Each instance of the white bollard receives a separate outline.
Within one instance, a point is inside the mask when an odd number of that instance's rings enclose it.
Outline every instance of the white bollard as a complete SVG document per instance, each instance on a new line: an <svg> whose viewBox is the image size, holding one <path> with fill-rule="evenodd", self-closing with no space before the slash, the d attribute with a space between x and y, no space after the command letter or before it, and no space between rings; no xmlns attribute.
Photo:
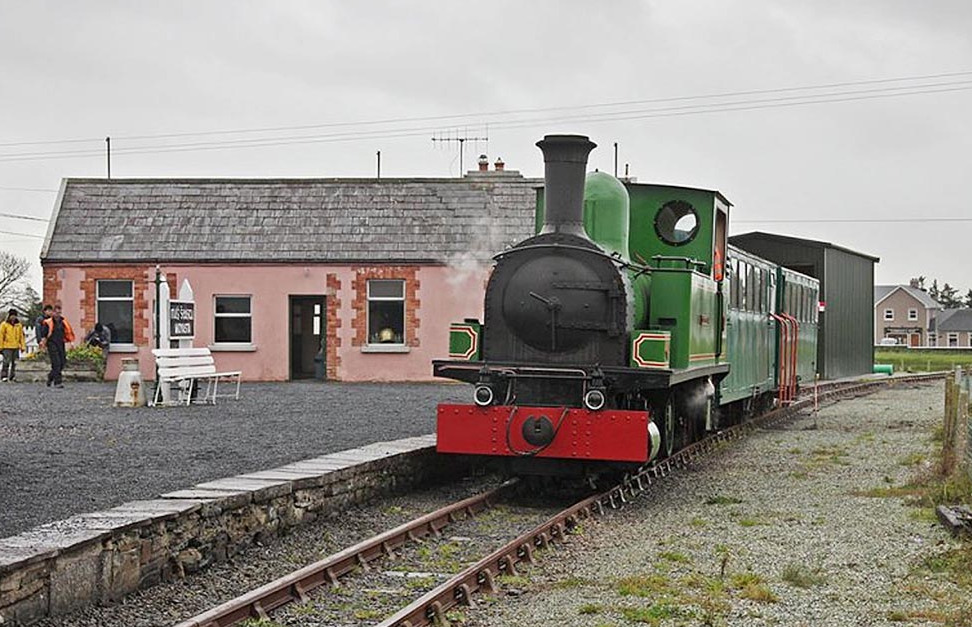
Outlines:
<svg viewBox="0 0 972 627"><path fill-rule="evenodd" d="M116 387L114 402L114 407L137 407L146 405L145 386L139 369L138 358L127 358L122 360L122 369L119 375Z"/></svg>

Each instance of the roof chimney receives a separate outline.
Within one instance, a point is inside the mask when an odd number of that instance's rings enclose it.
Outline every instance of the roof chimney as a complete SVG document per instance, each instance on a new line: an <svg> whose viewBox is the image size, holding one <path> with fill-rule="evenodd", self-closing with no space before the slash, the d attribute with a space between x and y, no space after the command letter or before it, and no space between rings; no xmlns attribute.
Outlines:
<svg viewBox="0 0 972 627"><path fill-rule="evenodd" d="M494 164L495 171L499 172L504 171L505 165L501 157L498 157L495 163Z"/></svg>
<svg viewBox="0 0 972 627"><path fill-rule="evenodd" d="M482 172L487 172L489 163L487 155L481 154L478 161L479 171Z"/></svg>

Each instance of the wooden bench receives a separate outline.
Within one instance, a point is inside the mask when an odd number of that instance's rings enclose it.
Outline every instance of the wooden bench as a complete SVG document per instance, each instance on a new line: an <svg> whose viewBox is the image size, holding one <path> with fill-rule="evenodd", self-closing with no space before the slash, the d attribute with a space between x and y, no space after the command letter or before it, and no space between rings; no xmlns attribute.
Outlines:
<svg viewBox="0 0 972 627"><path fill-rule="evenodd" d="M202 381L206 384L204 393L200 393L196 402L215 404L218 397L239 399L241 371L218 372L209 348L185 348L169 349L153 349L152 353L155 358L158 369L158 382L153 403L157 405L162 401L163 388L171 389L172 384L178 385L180 392L179 401L173 404L191 404L194 388L201 390ZM236 378L235 392L224 394L218 394L218 384L220 380Z"/></svg>

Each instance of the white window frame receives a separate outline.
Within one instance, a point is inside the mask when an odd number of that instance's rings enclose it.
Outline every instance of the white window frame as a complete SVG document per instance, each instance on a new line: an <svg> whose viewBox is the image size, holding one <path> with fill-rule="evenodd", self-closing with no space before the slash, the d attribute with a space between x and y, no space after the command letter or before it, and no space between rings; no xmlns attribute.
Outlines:
<svg viewBox="0 0 972 627"><path fill-rule="evenodd" d="M894 310L892 309L884 309L884 315L883 320L886 321L894 321Z"/></svg>
<svg viewBox="0 0 972 627"><path fill-rule="evenodd" d="M95 314L96 322L102 322L98 317L98 313L99 309L98 305L101 301L110 302L132 302L132 325L133 335L132 342L117 342L113 336L108 351L123 352L133 352L137 350L135 340L135 329L134 284L134 280L128 279L117 279L103 278L105 279L95 279L96 293ZM125 282L131 284L131 296L127 297L102 297L100 294L102 281Z"/></svg>
<svg viewBox="0 0 972 627"><path fill-rule="evenodd" d="M214 294L212 300L212 343L209 348L212 350L235 351L250 351L255 350L255 345L253 341L254 328L253 323L253 298L252 294ZM216 336L216 324L217 318L250 318L250 342L218 342ZM247 298L249 302L249 313L217 313L217 298Z"/></svg>
<svg viewBox="0 0 972 627"><path fill-rule="evenodd" d="M937 346L937 332L928 332L927 344L929 347L933 347Z"/></svg>
<svg viewBox="0 0 972 627"><path fill-rule="evenodd" d="M366 314L365 325L366 341L362 352L408 352L407 299L407 279L395 278L369 277L365 282L365 304ZM372 301L397 302L402 302L402 343L372 343L370 333L370 305ZM371 296L371 281L396 281L402 283L402 297Z"/></svg>
<svg viewBox="0 0 972 627"><path fill-rule="evenodd" d="M917 321L918 319L918 310L916 309L908 309L908 321Z"/></svg>
<svg viewBox="0 0 972 627"><path fill-rule="evenodd" d="M947 335L947 347L959 347L959 334L956 332L949 332ZM954 339L954 344L952 343Z"/></svg>

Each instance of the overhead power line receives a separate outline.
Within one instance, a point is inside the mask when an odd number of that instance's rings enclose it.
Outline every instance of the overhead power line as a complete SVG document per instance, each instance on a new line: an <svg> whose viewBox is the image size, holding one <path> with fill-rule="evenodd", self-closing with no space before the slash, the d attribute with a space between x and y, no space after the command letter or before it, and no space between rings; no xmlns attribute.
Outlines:
<svg viewBox="0 0 972 627"><path fill-rule="evenodd" d="M57 193L60 190L54 189L40 188L18 187L12 187L0 186L0 191L20 191L39 192Z"/></svg>
<svg viewBox="0 0 972 627"><path fill-rule="evenodd" d="M486 121L491 129L508 129L528 127L543 123L621 121L790 107L972 90L972 78L962 80L835 91L764 98L747 98L728 101L660 107L582 113L554 116L536 116L524 119ZM437 126L408 126L395 128L349 130L323 134L215 140L155 145L139 145L115 148L114 154L141 154L216 150L382 139L422 136L441 129ZM0 154L0 162L74 158L104 155L101 149L42 151ZM717 95L706 95L581 106L517 110L518 115L527 112L582 111L593 108L617 107L626 105L712 98ZM734 92L730 94L761 94L813 89L808 87ZM337 123L299 129L382 124L389 120L367 123ZM860 81L848 84L857 85L902 81L908 79L881 79L872 81ZM430 116L423 118L400 118L404 121L443 119L452 116ZM971 71L934 76L972 76ZM201 134L171 134L165 137L205 135ZM144 138L159 138L164 136L137 136ZM211 133L229 133L234 131L215 131ZM276 127L280 129L292 129L296 127Z"/></svg>
<svg viewBox="0 0 972 627"><path fill-rule="evenodd" d="M312 130L318 129L395 124L419 122L440 122L465 119L602 108L745 96L841 88L868 85L922 81L972 76L972 71L953 72L817 84L800 86L719 92L714 93L576 105L571 106L543 107L425 116L416 116L315 124L260 127L134 135L112 135L115 140L145 140L272 132ZM1 147L103 142L105 138L100 137L28 141L0 143Z"/></svg>
<svg viewBox="0 0 972 627"><path fill-rule="evenodd" d="M0 217L33 221L48 223L50 219L26 215L0 212Z"/></svg>
<svg viewBox="0 0 972 627"><path fill-rule="evenodd" d="M0 230L0 234L12 235L20 237L29 238L44 239L45 236L23 233L15 232L3 230Z"/></svg>

